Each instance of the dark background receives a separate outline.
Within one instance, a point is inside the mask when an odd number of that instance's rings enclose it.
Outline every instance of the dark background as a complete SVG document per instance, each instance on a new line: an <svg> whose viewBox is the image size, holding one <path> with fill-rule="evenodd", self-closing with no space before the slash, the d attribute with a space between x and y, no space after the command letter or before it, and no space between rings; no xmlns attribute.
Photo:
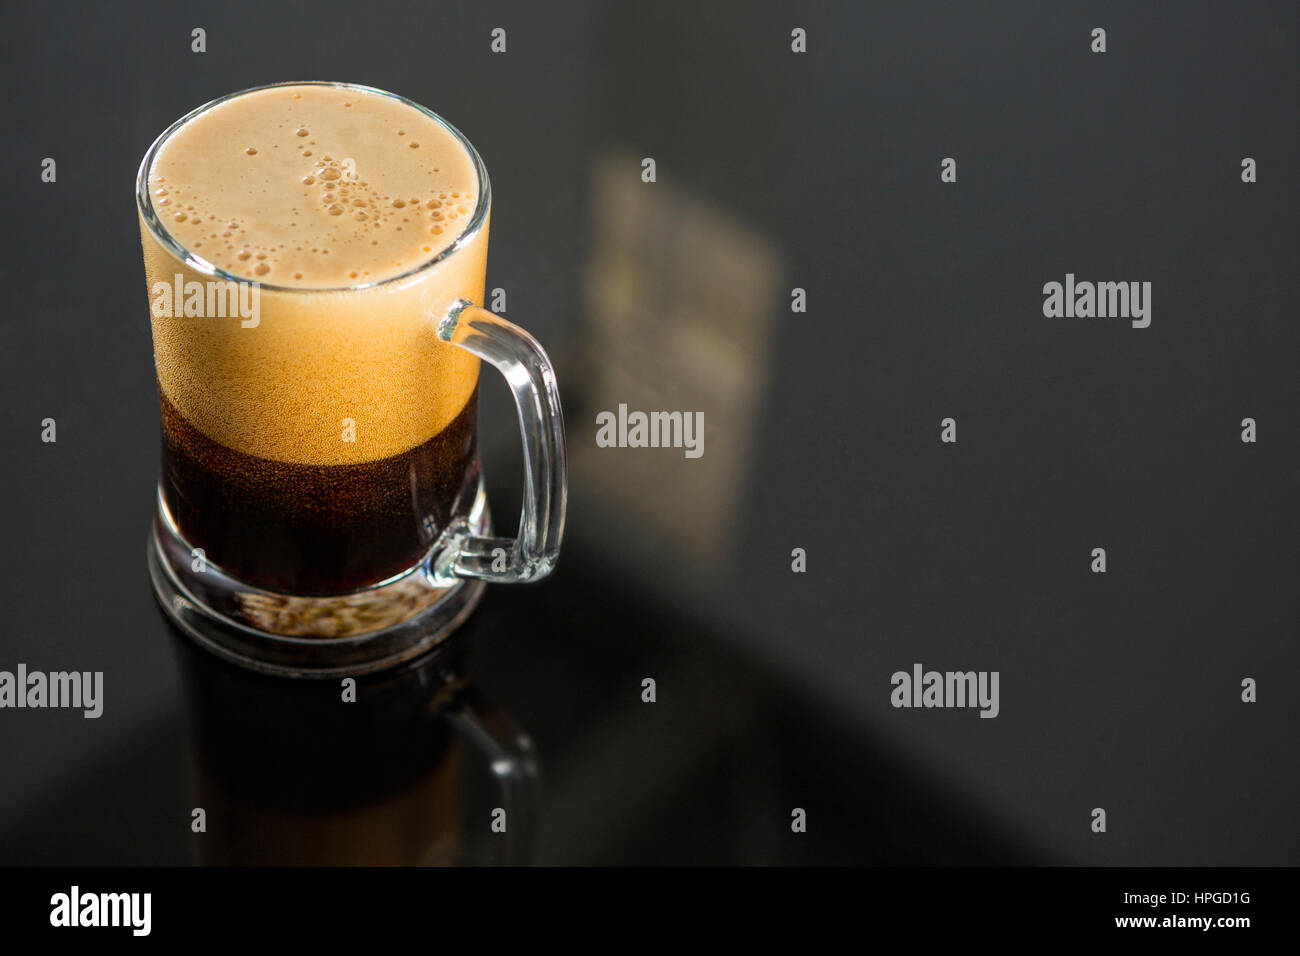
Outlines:
<svg viewBox="0 0 1300 956"><path fill-rule="evenodd" d="M191 108L235 89L290 79L344 79L396 91L443 114L477 145L493 177L494 211L488 284L555 358L568 418L572 492L564 557L554 578L535 588L494 588L470 627L472 676L535 739L546 777L535 860L547 863L751 862L1293 864L1300 858L1297 750L1297 478L1296 173L1297 13L1294 3L1001 4L252 3L219 2L6 7L1 280L10 297L0 321L5 554L0 565L0 668L104 670L106 711L97 722L68 711L0 711L0 863L164 863L190 860L187 709L176 647L154 604L143 562L158 466L157 405L132 185L141 155L161 130ZM1000 670L1002 714L891 708L889 676L917 662L939 670ZM595 448L595 413L618 406L704 411L706 454ZM1065 277L1153 282L1152 322L1043 318L1041 287ZM520 463L506 389L487 371L481 415L489 490L499 525L513 528ZM959 443L940 444L939 421L956 418ZM791 808L808 810L808 834L790 833ZM640 703L642 678L658 680L658 704ZM1089 573L1092 548L1107 549L1108 573ZM791 28L808 30L808 53L790 52ZM957 184L939 182L942 158L958 160ZM1240 702L1242 678L1258 680L1259 703ZM1090 30L1107 29L1108 53L1090 53ZM1258 420L1258 444L1238 440L1245 416ZM58 160L57 184L40 182L42 158ZM57 444L40 442L42 418L58 420ZM507 29L507 53L489 52L492 28ZM1244 156L1258 160L1258 183L1240 182ZM1108 811L1106 834L1089 831L1092 807ZM790 572L793 547L807 549L807 574ZM789 311L794 286L807 289L808 312ZM644 156L656 158L658 182L639 181ZM207 30L207 53L189 51L193 27Z"/></svg>

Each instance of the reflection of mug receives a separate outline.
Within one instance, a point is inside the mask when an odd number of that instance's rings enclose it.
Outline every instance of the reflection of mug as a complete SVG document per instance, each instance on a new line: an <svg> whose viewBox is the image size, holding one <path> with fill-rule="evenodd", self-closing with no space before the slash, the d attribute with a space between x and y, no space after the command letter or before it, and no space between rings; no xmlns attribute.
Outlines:
<svg viewBox="0 0 1300 956"><path fill-rule="evenodd" d="M341 702L338 690L315 681L291 681L237 669L181 641L176 641L191 725L193 807L203 810L203 827L192 838L197 861L209 865L447 865L471 863L526 863L534 822L533 788L537 771L532 744L460 674L457 663L462 641L452 638L415 663L357 679L355 702ZM481 761L496 781L489 803L479 806L469 783Z"/></svg>
<svg viewBox="0 0 1300 956"><path fill-rule="evenodd" d="M332 83L292 83L247 90L199 108L173 125L151 146L140 168L137 187L163 429L163 468L150 555L151 576L164 607L188 634L225 656L260 669L296 673L358 672L420 654L457 625L480 599L484 581L532 581L549 574L557 557L564 521L566 482L563 425L555 377L544 350L526 333L482 307L491 195L487 172L472 145L444 120L410 101L370 88ZM479 358L503 372L518 404L527 475L517 538L491 538L476 443Z"/></svg>

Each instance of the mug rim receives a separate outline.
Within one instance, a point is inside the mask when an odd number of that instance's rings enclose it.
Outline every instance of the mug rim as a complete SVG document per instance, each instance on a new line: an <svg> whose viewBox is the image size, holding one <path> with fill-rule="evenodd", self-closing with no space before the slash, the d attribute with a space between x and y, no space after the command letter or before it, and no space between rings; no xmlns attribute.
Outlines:
<svg viewBox="0 0 1300 956"><path fill-rule="evenodd" d="M401 95L366 85L335 81L312 80L308 81L285 81L255 86L224 95L195 108L171 124L155 139L143 158L137 175L136 198L139 213L155 239L184 264L199 273L228 281L253 284L263 291L304 294L336 293L366 290L401 282L421 274L447 259L474 239L486 223L491 200L490 182L484 162L472 143L451 123L431 110ZM186 247L169 232L155 209L149 187L149 179L153 164L162 146L177 132L192 120L214 108L238 97L266 90L293 86L326 86L386 97L413 108L440 125L453 136L472 159L477 179L478 195L472 216L456 239L434 257L394 276L369 282L342 286L316 287L290 286L267 283L222 269Z"/></svg>

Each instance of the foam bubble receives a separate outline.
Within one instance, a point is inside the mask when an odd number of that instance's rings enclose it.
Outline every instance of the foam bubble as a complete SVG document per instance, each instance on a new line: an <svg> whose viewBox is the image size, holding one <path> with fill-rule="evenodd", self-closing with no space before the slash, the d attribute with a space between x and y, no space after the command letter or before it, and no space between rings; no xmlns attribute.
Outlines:
<svg viewBox="0 0 1300 956"><path fill-rule="evenodd" d="M337 88L301 88L250 93L213 108L175 134L158 154L151 176L156 205L172 213L167 226L184 246L214 240L206 258L237 276L250 265L265 264L287 284L321 287L345 286L349 271L381 279L411 269L439 252L455 235L445 226L467 213L477 181L472 161L452 134L420 112L385 97L342 98ZM410 211L436 212L438 230L411 228ZM257 165L231 166L231 146L236 154L258 155ZM280 154L277 139L292 132L296 148ZM399 133L410 149L391 150ZM303 240L328 239L333 256L321 244ZM321 144L316 157L303 143ZM351 103L346 121L338 107ZM453 192L459 205L447 206ZM261 257L252 263L250 250Z"/></svg>

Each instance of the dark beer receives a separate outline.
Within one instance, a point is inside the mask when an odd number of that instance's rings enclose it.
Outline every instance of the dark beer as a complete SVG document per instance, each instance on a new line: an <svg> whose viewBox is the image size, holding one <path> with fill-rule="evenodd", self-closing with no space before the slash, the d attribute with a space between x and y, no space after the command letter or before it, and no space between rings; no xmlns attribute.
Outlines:
<svg viewBox="0 0 1300 956"><path fill-rule="evenodd" d="M308 465L279 462L235 451L204 436L161 394L163 445L162 491L168 508L182 535L193 547L203 549L206 560L244 582L262 588L306 596L335 594L375 584L413 566L457 516L467 513L480 482L476 442L477 389L463 408L439 434L409 451L376 461L341 465Z"/></svg>

